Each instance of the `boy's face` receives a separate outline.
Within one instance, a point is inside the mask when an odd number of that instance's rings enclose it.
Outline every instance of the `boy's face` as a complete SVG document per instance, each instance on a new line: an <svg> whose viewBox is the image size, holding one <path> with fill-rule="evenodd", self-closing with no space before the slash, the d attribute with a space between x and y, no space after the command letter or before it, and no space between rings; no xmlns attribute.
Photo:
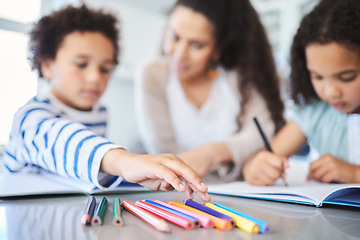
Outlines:
<svg viewBox="0 0 360 240"><path fill-rule="evenodd" d="M110 40L102 34L97 32L74 32L65 36L63 41L57 52L54 60L47 60L42 65L42 71L45 77L50 80L51 91L60 101L69 106L76 109L86 111L91 110L93 105L102 95L106 87L112 71L114 67L114 47Z"/></svg>
<svg viewBox="0 0 360 240"><path fill-rule="evenodd" d="M331 105L337 110L344 113L360 113L360 57L357 52L349 50L343 46L336 43L323 44L323 45L313 43L307 46L305 50L307 62L307 67L310 73L312 85L319 98Z"/></svg>

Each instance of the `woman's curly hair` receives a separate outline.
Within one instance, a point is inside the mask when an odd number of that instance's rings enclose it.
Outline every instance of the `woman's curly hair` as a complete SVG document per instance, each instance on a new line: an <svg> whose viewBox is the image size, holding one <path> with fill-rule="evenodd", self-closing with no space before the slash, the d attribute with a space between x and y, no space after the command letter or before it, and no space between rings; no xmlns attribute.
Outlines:
<svg viewBox="0 0 360 240"><path fill-rule="evenodd" d="M246 110L247 103L250 99L250 88L255 88L264 99L266 103L277 131L282 127L285 122L283 116L284 106L280 94L280 81L276 69L270 45L264 28L257 13L251 4L249 0L178 0L175 5L174 9L178 6L184 6L189 8L204 15L214 26L216 46L220 54L218 63L226 69L236 69L239 74L239 86L242 99L241 103L242 115Z"/></svg>
<svg viewBox="0 0 360 240"><path fill-rule="evenodd" d="M324 44L335 42L353 51L357 51L360 55L360 0L322 0L309 14L304 17L299 27L292 43L290 60L291 64L290 85L290 91L291 97L297 105L303 105L308 104L315 100L319 99L311 83L310 74L307 68L305 49L308 45L313 43Z"/></svg>
<svg viewBox="0 0 360 240"><path fill-rule="evenodd" d="M68 6L58 11L54 11L50 15L44 16L36 23L30 32L29 49L29 53L28 58L32 68L38 70L39 77L43 77L41 66L42 62L48 59L55 59L58 50L65 36L75 31L84 32L97 32L101 33L111 41L114 47L114 64L118 64L119 47L118 45L119 31L117 27L118 21L117 17L109 13L106 13L101 10L93 10L84 5L78 7Z"/></svg>

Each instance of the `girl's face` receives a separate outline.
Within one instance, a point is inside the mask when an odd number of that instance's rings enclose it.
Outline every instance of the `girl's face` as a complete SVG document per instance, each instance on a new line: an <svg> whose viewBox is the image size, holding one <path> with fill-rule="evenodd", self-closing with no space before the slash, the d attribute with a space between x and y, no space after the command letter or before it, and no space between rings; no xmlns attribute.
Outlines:
<svg viewBox="0 0 360 240"><path fill-rule="evenodd" d="M216 60L217 56L215 48L214 30L212 25L205 16L186 7L178 6L174 11L170 17L164 43L164 50L166 54L170 56L172 69L178 76L180 80L189 81L199 78L202 78L207 71L208 64L210 60Z"/></svg>
<svg viewBox="0 0 360 240"><path fill-rule="evenodd" d="M45 77L50 80L50 85L52 93L63 103L73 108L86 111L91 110L93 105L102 95L106 87L112 71L114 67L114 47L110 40L102 34L97 32L74 32L65 36L63 41L56 54L55 59L46 61L42 63L42 71Z"/></svg>
<svg viewBox="0 0 360 240"><path fill-rule="evenodd" d="M337 110L344 113L360 113L360 55L358 52L352 51L339 44L335 43L323 44L312 43L307 46L305 50L307 63L307 67L310 73L312 84L319 98L333 106Z"/></svg>

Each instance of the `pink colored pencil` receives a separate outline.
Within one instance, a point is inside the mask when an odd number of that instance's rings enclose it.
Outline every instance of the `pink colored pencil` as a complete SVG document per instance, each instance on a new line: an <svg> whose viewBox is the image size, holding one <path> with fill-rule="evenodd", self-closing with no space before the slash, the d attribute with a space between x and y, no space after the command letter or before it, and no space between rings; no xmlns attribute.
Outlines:
<svg viewBox="0 0 360 240"><path fill-rule="evenodd" d="M125 199L122 203L122 205L125 209L152 226L156 229L163 232L171 232L170 226L164 220L159 218L151 213L131 203L126 200Z"/></svg>
<svg viewBox="0 0 360 240"><path fill-rule="evenodd" d="M195 226L193 222L188 219L185 218L165 210L147 203L143 201L136 201L135 204L136 205L141 208L150 212L178 226L188 230L194 229Z"/></svg>
<svg viewBox="0 0 360 240"><path fill-rule="evenodd" d="M196 218L200 221L201 226L205 228L214 228L214 223L212 219L200 214L172 205L158 200L155 200L154 202L173 209L184 213Z"/></svg>

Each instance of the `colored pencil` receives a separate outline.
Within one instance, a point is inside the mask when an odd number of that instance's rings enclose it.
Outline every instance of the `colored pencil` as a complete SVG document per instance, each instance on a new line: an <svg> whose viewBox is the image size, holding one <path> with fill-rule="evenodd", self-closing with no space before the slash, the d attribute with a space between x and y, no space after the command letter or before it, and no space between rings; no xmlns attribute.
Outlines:
<svg viewBox="0 0 360 240"><path fill-rule="evenodd" d="M188 206L174 201L170 202L167 202L170 204L187 210L192 211L199 214L203 215L213 220L214 222L215 227L221 230L228 231L226 230L230 230L234 227L233 226L230 221L225 220L206 213L194 208Z"/></svg>
<svg viewBox="0 0 360 240"><path fill-rule="evenodd" d="M131 203L126 200L122 201L122 206L128 211L147 223L156 229L163 232L171 232L171 228L170 227L164 220L145 210Z"/></svg>
<svg viewBox="0 0 360 240"><path fill-rule="evenodd" d="M260 233L271 232L271 229L267 222L256 218L241 212L226 206L219 203L215 203L214 205L222 208L230 212L234 212L233 213L245 218L246 218L254 222L258 225L260 229Z"/></svg>
<svg viewBox="0 0 360 240"><path fill-rule="evenodd" d="M154 201L148 200L144 200L144 202L148 203L155 206L170 212L180 216L186 218L194 223L194 226L195 228L200 227L200 223L198 219L183 212L175 210L172 208L165 206Z"/></svg>
<svg viewBox="0 0 360 240"><path fill-rule="evenodd" d="M241 229L249 233L259 233L259 226L254 222L248 219L233 213L215 205L210 203L205 203L205 207L206 206L215 210L226 215L233 218L234 219L237 226Z"/></svg>
<svg viewBox="0 0 360 240"><path fill-rule="evenodd" d="M192 216L199 220L200 223L202 227L207 228L214 228L214 223L212 219L203 215L197 213L192 211L187 210L183 208L178 207L164 202L157 200L153 201L155 202L162 205L180 212L182 212L190 216Z"/></svg>
<svg viewBox="0 0 360 240"><path fill-rule="evenodd" d="M185 229L189 230L194 229L195 226L193 222L185 218L165 210L158 207L152 205L143 201L136 201L135 204L139 207L144 209L164 219L165 220Z"/></svg>
<svg viewBox="0 0 360 240"><path fill-rule="evenodd" d="M98 204L93 217L91 221L91 224L94 225L101 225L103 222L107 207L108 203L108 200L104 197L102 197L102 198L99 204Z"/></svg>
<svg viewBox="0 0 360 240"><path fill-rule="evenodd" d="M211 215L215 217L221 218L227 221L228 221L234 226L236 225L234 219L230 217L229 216L214 210L208 207L194 201L190 199L188 199L184 201L184 204L190 207L192 207L199 210Z"/></svg>
<svg viewBox="0 0 360 240"><path fill-rule="evenodd" d="M263 131L262 130L262 129L259 122L258 121L256 117L253 118L253 119L260 134L262 138L266 148L269 152L273 152L273 151ZM285 186L289 186L288 185L285 178L284 174L283 173L282 178L283 182Z"/></svg>
<svg viewBox="0 0 360 240"><path fill-rule="evenodd" d="M121 207L120 200L119 198L115 198L113 204L113 225L118 226L120 226L119 227L124 225L124 222L122 218L122 212Z"/></svg>
<svg viewBox="0 0 360 240"><path fill-rule="evenodd" d="M91 219L93 216L96 204L96 200L95 197L91 196L90 196L88 200L87 204L85 208L84 214L80 220L83 225L90 225L91 221Z"/></svg>

